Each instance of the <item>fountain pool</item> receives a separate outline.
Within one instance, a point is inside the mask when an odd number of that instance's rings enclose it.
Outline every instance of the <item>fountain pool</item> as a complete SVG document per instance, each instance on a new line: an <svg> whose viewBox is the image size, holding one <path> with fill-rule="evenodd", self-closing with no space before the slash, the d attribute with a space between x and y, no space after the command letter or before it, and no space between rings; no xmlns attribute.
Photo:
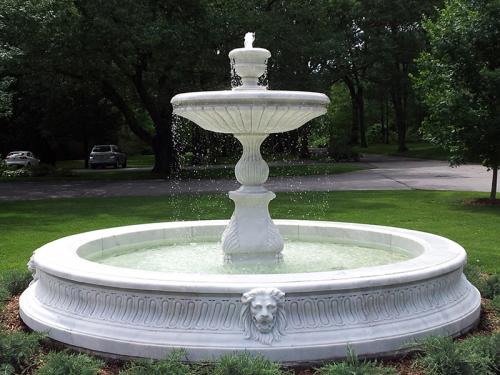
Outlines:
<svg viewBox="0 0 500 375"><path fill-rule="evenodd" d="M267 207L275 195L263 187L269 169L260 154L260 144L271 133L294 129L325 112L328 98L318 93L272 91L258 85L258 77L263 74L270 51L252 47L253 35L246 35L244 48L233 50L229 55L244 84L230 91L179 94L171 100L176 114L191 119L206 129L234 134L243 146L243 154L235 169L241 187L228 195L236 204L231 220L158 223L105 229L62 238L37 249L28 264L35 278L20 300L20 314L25 323L34 330L47 332L51 338L76 347L116 356L161 358L174 349L185 349L189 361L214 360L222 355L238 352L258 353L285 364L308 363L345 357L348 345L359 355L369 357L396 355L407 350L416 340L429 335L459 335L477 325L480 311L480 294L462 275L467 255L460 245L441 236L398 228L348 223L292 220L271 220Z"/></svg>

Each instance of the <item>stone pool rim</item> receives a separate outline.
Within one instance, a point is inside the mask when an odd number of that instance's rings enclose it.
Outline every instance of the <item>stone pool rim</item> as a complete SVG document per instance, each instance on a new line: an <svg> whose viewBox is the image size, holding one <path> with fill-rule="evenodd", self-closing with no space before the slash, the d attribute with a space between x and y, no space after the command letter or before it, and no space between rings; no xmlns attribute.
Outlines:
<svg viewBox="0 0 500 375"><path fill-rule="evenodd" d="M201 221L170 222L125 226L99 230L68 236L49 243L36 250L31 260L32 266L40 271L62 278L82 283L130 289L147 290L166 290L174 292L199 293L240 293L257 286L276 287L288 293L317 292L328 290L339 290L409 283L449 273L464 266L466 259L466 253L462 246L446 238L428 233L392 227L364 224L324 221L275 220L276 224L285 237L296 236L302 241L315 237L323 237L330 231L344 234L348 239L357 238L357 243L366 244L390 240L402 248L401 243L410 244L415 256L408 260L380 266L321 272L311 272L284 274L202 274L149 271L103 265L83 258L80 254L91 251L103 251L110 247L109 243L119 243L131 235L136 237L136 243L147 242L149 236L154 235L151 241L158 241L174 235L184 238L189 234L194 242L209 238L217 238L227 224L228 220L205 220Z"/></svg>

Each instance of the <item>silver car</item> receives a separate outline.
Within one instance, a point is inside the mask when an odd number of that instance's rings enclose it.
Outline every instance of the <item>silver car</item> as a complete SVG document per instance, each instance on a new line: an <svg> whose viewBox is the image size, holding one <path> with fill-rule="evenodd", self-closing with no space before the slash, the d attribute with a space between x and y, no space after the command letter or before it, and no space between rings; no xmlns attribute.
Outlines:
<svg viewBox="0 0 500 375"><path fill-rule="evenodd" d="M95 145L92 149L89 158L89 167L93 169L99 167L114 166L112 167L118 168L120 167L125 168L127 165L127 157L125 153L123 153L117 145Z"/></svg>
<svg viewBox="0 0 500 375"><path fill-rule="evenodd" d="M30 167L39 165L40 161L32 152L28 151L13 151L6 155L5 161L5 165L7 166Z"/></svg>

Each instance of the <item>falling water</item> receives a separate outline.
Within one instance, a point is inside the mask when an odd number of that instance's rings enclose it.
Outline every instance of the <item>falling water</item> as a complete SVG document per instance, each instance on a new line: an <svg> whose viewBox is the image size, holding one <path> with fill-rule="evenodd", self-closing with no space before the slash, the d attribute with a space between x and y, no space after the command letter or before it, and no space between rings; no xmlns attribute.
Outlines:
<svg viewBox="0 0 500 375"><path fill-rule="evenodd" d="M231 88L233 89L237 87L242 86L242 81L240 76L239 75L238 76L234 67L235 61L234 59L231 59L230 63L231 77Z"/></svg>
<svg viewBox="0 0 500 375"><path fill-rule="evenodd" d="M258 78L258 85L267 88L265 89L269 89L268 72L268 68L267 61L268 61L266 58L265 64L266 66L264 74Z"/></svg>

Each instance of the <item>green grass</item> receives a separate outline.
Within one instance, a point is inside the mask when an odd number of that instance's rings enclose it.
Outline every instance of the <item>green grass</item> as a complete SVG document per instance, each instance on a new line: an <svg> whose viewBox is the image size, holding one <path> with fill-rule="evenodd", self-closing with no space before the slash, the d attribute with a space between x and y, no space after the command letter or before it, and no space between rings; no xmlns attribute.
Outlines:
<svg viewBox="0 0 500 375"><path fill-rule="evenodd" d="M154 155L128 155L127 159L127 163L129 167L153 167L154 161ZM83 159L77 160L65 160L56 162L56 167L66 169L81 169L85 168L85 163Z"/></svg>
<svg viewBox="0 0 500 375"><path fill-rule="evenodd" d="M379 154L393 156L398 156L439 160L447 160L448 156L447 152L438 146L425 142L408 142L407 145L408 151L402 153L398 152L398 144L374 144L368 145L368 148L364 148L357 146L352 149L362 154Z"/></svg>
<svg viewBox="0 0 500 375"><path fill-rule="evenodd" d="M81 181L92 180L107 181L157 179L162 178L158 175L152 173L148 170L112 169L107 168L99 170L89 170L75 171L74 175L68 176L19 177L15 178L0 177L0 182L17 181ZM332 175L361 170L365 168L355 164L343 163L316 163L312 164L295 164L275 166L270 166L270 177L285 176ZM229 178L235 178L234 171L234 166L207 166L180 170L179 176L174 178L187 179L206 179Z"/></svg>
<svg viewBox="0 0 500 375"><path fill-rule="evenodd" d="M476 207L463 205L463 200L487 196L481 193L425 191L352 191L340 192L280 193L271 204L271 212L274 218L344 221L385 225L421 230L445 236L456 241L467 249L470 263L478 264L491 272L498 272L500 268L500 243L497 238L500 225L500 207ZM68 235L101 228L133 224L178 220L222 219L230 217L233 207L232 202L223 194L205 195L184 195L157 197L90 198L2 202L0 213L0 271L11 268L24 269L33 250L50 241Z"/></svg>

